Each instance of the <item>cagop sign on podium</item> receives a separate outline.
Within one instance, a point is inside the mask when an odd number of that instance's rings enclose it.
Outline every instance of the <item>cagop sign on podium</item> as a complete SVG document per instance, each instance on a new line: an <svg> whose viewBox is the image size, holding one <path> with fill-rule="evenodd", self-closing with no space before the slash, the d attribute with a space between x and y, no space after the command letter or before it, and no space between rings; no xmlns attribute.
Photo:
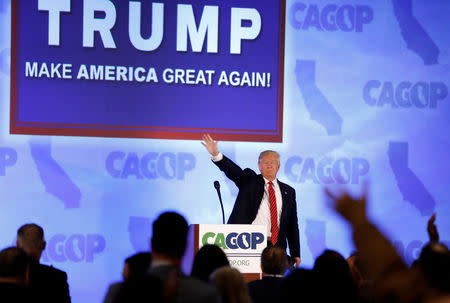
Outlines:
<svg viewBox="0 0 450 303"><path fill-rule="evenodd" d="M261 275L261 269L260 265L262 252L267 245L266 226L262 225L230 224L226 225L199 224L195 224L190 226L187 246L182 266L183 270L186 274L190 274L194 257L198 250L203 246L207 244L213 244L221 247L227 256L231 266L236 268L243 274L247 281L259 279Z"/></svg>

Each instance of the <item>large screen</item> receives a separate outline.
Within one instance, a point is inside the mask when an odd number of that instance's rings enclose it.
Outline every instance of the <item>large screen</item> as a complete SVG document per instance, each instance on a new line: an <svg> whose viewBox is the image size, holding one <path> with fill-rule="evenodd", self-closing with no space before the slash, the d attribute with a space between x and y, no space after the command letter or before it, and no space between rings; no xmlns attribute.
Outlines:
<svg viewBox="0 0 450 303"><path fill-rule="evenodd" d="M3 0L0 5L0 244L2 248L14 244L17 230L24 223L34 222L44 227L47 246L41 261L67 271L73 303L101 302L110 283L120 280L124 259L136 252L148 249L153 220L164 210L175 210L183 214L191 224L221 224L222 214L213 181L220 181L226 220L230 215L238 190L211 161L209 154L200 143L202 133L208 132L219 141L220 151L241 166L258 171L257 160L260 152L268 149L277 150L282 157L278 179L295 187L299 222L302 266L309 268L325 248L335 249L346 257L354 250L349 227L331 208L324 195L325 186L335 190L346 188L358 196L367 181L369 188L368 210L370 218L395 245L406 262L412 263L427 240L426 227L428 218L434 213L441 240L450 244L450 164L448 160L450 119L450 44L449 25L450 0L371 0L202 1L181 1ZM253 72L265 81L266 85L252 86ZM217 85L223 70L229 85ZM240 43L231 45L232 24L236 25L234 36ZM64 79L64 71L70 64L71 78ZM209 85L208 70L214 71Z"/></svg>
<svg viewBox="0 0 450 303"><path fill-rule="evenodd" d="M12 27L11 64L11 134L26 134L195 139L204 131L212 132L218 139L281 142L282 136L285 1L231 1L212 3L208 1L192 0L183 2L121 1L98 0L92 1L50 0L24 1L15 0L12 4L11 21Z"/></svg>

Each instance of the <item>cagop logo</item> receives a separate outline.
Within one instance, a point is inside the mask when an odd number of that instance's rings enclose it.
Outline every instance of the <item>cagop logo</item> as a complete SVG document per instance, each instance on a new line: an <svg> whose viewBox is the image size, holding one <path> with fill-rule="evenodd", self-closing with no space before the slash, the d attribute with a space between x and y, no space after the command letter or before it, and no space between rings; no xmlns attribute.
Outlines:
<svg viewBox="0 0 450 303"><path fill-rule="evenodd" d="M369 24L373 19L373 9L367 5L347 5L328 4L321 8L314 4L307 5L300 2L298 2L293 4L290 10L289 17L291 25L296 29L307 30L311 28L314 28L319 31L328 31L361 32L363 31L363 26Z"/></svg>
<svg viewBox="0 0 450 303"><path fill-rule="evenodd" d="M167 152L163 153L149 152L140 157L134 152L127 153L120 151L113 151L108 156L106 160L106 170L112 177L126 179L132 175L138 179L154 179L161 178L169 180L172 179L182 180L185 178L186 172L193 170L196 164L196 159L193 154L180 152L181 153L173 153Z"/></svg>
<svg viewBox="0 0 450 303"><path fill-rule="evenodd" d="M335 159L330 157L325 157L317 161L313 158L306 158L304 159L298 156L292 156L286 161L285 168L285 173L290 181L298 183L303 183L309 180L317 184L321 183L326 184L332 184L336 183L341 184L360 184L362 177L368 174L370 167L368 160L361 158L339 158Z"/></svg>
<svg viewBox="0 0 450 303"><path fill-rule="evenodd" d="M223 233L206 232L202 237L202 245L210 244L214 244L224 249L245 249L243 250L251 249L253 250L257 248L257 245L263 243L264 239L264 234L256 232L248 233L247 232L241 233L231 232L226 235Z"/></svg>
<svg viewBox="0 0 450 303"><path fill-rule="evenodd" d="M17 158L18 158L16 150L12 148L8 147L0 147L0 176L5 176L6 174L6 168L14 166L17 162Z"/></svg>
<svg viewBox="0 0 450 303"><path fill-rule="evenodd" d="M436 109L438 105L438 101L443 100L448 96L448 88L444 82L433 82L419 81L414 83L410 81L402 81L396 85L390 81L383 82L378 80L370 80L365 85L363 89L363 99L367 105L381 107L390 105L393 108L409 108L413 107L421 109L424 108Z"/></svg>
<svg viewBox="0 0 450 303"><path fill-rule="evenodd" d="M61 234L56 234L47 241L46 249L43 251L42 258L43 262L64 262L71 261L76 263L84 261L91 264L94 260L94 256L99 254L104 251L106 244L105 238L99 234L75 234L68 236Z"/></svg>

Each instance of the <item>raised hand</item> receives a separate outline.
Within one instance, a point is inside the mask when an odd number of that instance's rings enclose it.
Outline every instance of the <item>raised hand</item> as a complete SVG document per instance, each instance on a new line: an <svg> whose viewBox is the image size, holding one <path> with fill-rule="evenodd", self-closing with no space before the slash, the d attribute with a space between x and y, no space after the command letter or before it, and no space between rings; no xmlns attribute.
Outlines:
<svg viewBox="0 0 450 303"><path fill-rule="evenodd" d="M326 195L334 201L333 207L336 211L352 224L355 225L366 222L367 221L366 210L366 196L367 198L366 190L364 190L364 194L359 198L352 198L348 192L344 192L338 195L331 193L326 187L325 191Z"/></svg>
<svg viewBox="0 0 450 303"><path fill-rule="evenodd" d="M200 143L204 146L205 146L208 151L211 155L215 157L216 156L219 154L218 146L218 142L213 140L212 137L208 134L204 134L202 137L203 141Z"/></svg>
<svg viewBox="0 0 450 303"><path fill-rule="evenodd" d="M435 226L436 213L435 213L429 218L427 226L427 231L429 236L430 242L439 242L439 234L436 225Z"/></svg>

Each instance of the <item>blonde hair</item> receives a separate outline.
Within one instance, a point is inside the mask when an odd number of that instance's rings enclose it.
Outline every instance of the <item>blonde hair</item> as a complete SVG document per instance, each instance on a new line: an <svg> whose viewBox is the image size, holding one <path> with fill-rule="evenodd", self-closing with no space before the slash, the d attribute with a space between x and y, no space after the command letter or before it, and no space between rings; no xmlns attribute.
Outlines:
<svg viewBox="0 0 450 303"><path fill-rule="evenodd" d="M277 160L278 158L278 163L280 159L280 156L278 152L271 150L266 150L262 152L261 152L259 156L258 161L259 162L263 157L271 155L276 156Z"/></svg>
<svg viewBox="0 0 450 303"><path fill-rule="evenodd" d="M222 299L222 303L252 303L248 292L247 284L244 279L242 275L237 269L227 266L223 266L218 269L211 274L211 280L214 284L218 291Z"/></svg>

